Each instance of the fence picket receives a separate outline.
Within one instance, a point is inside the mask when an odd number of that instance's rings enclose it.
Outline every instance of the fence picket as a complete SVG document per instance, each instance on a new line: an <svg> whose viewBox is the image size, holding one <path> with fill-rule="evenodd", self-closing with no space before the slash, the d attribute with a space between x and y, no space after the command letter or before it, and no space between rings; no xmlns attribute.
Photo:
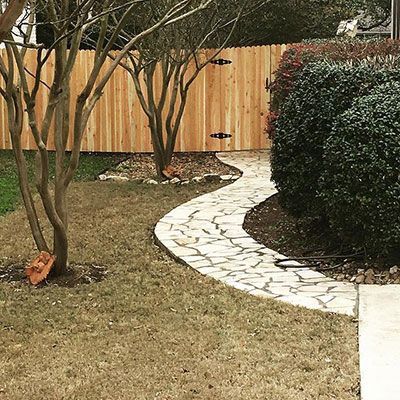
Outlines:
<svg viewBox="0 0 400 400"><path fill-rule="evenodd" d="M264 134L265 119L269 112L270 92L265 90L265 83L272 80L282 54L286 50L286 45L265 46L225 49L219 57L233 61L231 65L208 65L194 83L189 93L188 106L183 119L176 150L206 151L258 149L268 148L270 144ZM146 117L142 111L134 90L134 86L125 70L121 67L116 70L91 116L82 145L82 151L109 152L152 152L151 138ZM89 51L80 51L72 77L71 100L75 101L77 96L82 89L94 59L94 53ZM11 144L8 130L6 106L4 100L0 98L0 149L11 149ZM48 89L43 86L40 90L37 101L38 115L40 119L47 105ZM36 148L25 118L22 142L28 151ZM52 59L43 70L43 79L47 84L51 83L54 64ZM32 71L35 67L36 55L35 50L29 50L26 57L26 64ZM224 140L214 139L209 136L218 132L230 133L234 137ZM52 136L49 140L49 149L54 150L54 141ZM157 76L155 80L157 87L161 85L161 77Z"/></svg>

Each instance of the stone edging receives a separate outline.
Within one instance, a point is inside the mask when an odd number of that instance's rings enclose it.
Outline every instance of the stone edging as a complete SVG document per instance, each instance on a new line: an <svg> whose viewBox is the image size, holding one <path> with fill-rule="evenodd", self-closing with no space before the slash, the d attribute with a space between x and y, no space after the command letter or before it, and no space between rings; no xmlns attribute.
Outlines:
<svg viewBox="0 0 400 400"><path fill-rule="evenodd" d="M170 180L166 180L162 182L159 182L153 179L131 179L122 175L112 175L102 174L97 178L101 181L126 182L132 182L142 184L156 185L161 184L165 185L169 184L178 185L186 185L190 183L215 182L233 182L239 179L241 175L228 175L208 174L202 175L204 176L195 177L189 180L183 180L176 178Z"/></svg>
<svg viewBox="0 0 400 400"><path fill-rule="evenodd" d="M276 194L276 190L271 180L271 176L268 152L235 152L217 154L220 160L243 171L243 176L235 182L216 191L196 198L170 212L157 223L155 230L156 241L176 259L203 274L216 279L226 284L254 295L285 301L291 304L324 311L354 316L356 312L358 293L356 285L344 282L339 282L298 264L298 268L277 268L274 261L285 257L257 242L244 231L242 226L247 212L272 195Z"/></svg>

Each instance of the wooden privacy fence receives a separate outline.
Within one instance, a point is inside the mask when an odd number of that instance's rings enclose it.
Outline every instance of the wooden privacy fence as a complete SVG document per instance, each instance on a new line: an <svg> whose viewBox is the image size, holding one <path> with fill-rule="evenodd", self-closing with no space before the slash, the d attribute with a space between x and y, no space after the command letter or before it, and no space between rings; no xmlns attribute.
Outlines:
<svg viewBox="0 0 400 400"><path fill-rule="evenodd" d="M233 63L222 65L209 64L201 73L191 88L175 151L230 151L269 148L269 142L264 133L265 119L269 111L270 94L265 85L273 80L274 72L278 66L282 54L286 49L286 44L254 47L232 48L224 50L219 57ZM82 145L82 151L101 152L152 152L152 147L147 118L141 108L135 92L134 84L127 71L120 67L115 71L89 121ZM75 99L84 86L94 59L94 51L80 51L72 78L72 98ZM10 149L11 145L7 123L7 112L5 102L0 99L0 149ZM48 97L48 89L43 85L37 98L37 112L40 120L44 112ZM22 142L25 150L37 149L26 122ZM50 84L53 70L53 63L48 63L43 72L42 80ZM29 51L26 60L27 69L35 70L36 51ZM209 136L221 132L233 136L223 140ZM54 149L52 135L49 136L49 148ZM156 78L156 84L161 85L161 76Z"/></svg>

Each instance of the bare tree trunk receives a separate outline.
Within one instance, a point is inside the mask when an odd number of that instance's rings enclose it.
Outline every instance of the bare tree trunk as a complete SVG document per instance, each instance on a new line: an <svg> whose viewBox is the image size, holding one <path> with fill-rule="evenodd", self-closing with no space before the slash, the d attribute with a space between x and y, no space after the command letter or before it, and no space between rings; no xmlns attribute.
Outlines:
<svg viewBox="0 0 400 400"><path fill-rule="evenodd" d="M231 17L219 15L217 11L207 14L198 21L192 20L192 26L185 21L182 25L174 26L164 34L169 40L165 41L163 35L156 35L151 42L142 49L143 53L138 55L134 53L129 53L130 64L123 63L122 66L128 71L134 82L136 91L142 108L148 117L151 134L157 172L160 177L164 176L163 171L171 163L187 102L188 94L191 86L202 70L218 57L228 43L247 6L247 0L241 0L235 7L234 13ZM223 40L219 47L213 50L203 50L212 36L216 37L223 33ZM162 78L161 94L157 89L157 85L154 85L155 77L155 72L160 70ZM167 116L163 114L167 107ZM154 100L159 95L159 101ZM249 12L256 11L252 8ZM141 80L143 75L144 85Z"/></svg>
<svg viewBox="0 0 400 400"><path fill-rule="evenodd" d="M26 213L35 243L39 251L44 251L49 252L49 248L44 237L40 226L36 209L29 185L28 173L25 158L23 154L22 149L14 135L12 134L13 150L16 162L20 188L26 211Z"/></svg>
<svg viewBox="0 0 400 400"><path fill-rule="evenodd" d="M166 163L164 147L163 132L163 128L160 124L155 115L155 111L151 109L151 116L148 117L149 121L149 125L151 136L153 148L156 169L158 177L161 178L163 177L163 172L169 164Z"/></svg>
<svg viewBox="0 0 400 400"><path fill-rule="evenodd" d="M17 20L23 12L26 2L26 0L11 0L4 13L0 17L0 41L3 41L5 39L12 29Z"/></svg>
<svg viewBox="0 0 400 400"><path fill-rule="evenodd" d="M69 110L70 104L70 94L69 85L63 85L62 92L62 96L56 108L55 123L55 131L56 163L54 197L55 210L63 225L61 229L54 229L54 245L53 247L56 258L54 269L53 271L54 275L62 275L66 273L68 266L68 250L69 246L68 239L68 217L67 194L67 186L65 182L65 175L64 168L66 148L70 125L70 114Z"/></svg>
<svg viewBox="0 0 400 400"><path fill-rule="evenodd" d="M66 232L58 232L54 229L54 248L53 252L56 257L56 260L53 269L53 275L58 276L63 275L66 273L68 266L68 252L69 246Z"/></svg>
<svg viewBox="0 0 400 400"><path fill-rule="evenodd" d="M9 129L11 134L22 194L33 236L39 250L50 252L40 226L31 190L26 163L21 144L21 136L23 124L23 116L26 111L30 131L38 149L36 156L36 187L48 221L53 228L53 254L57 257L52 272L55 276L64 274L68 267L68 219L67 192L78 167L83 136L90 116L113 73L127 55L141 40L155 32L163 26L175 23L207 7L211 0L205 0L195 9L190 8L191 0L180 0L145 30L130 38L111 64L102 71L110 52L114 47L133 10L141 1L133 1L128 4L122 16L109 31L109 14L122 12L122 8L112 0L104 0L101 7L93 0L74 2L70 0L64 0L60 2L50 1L46 3L46 9L54 34L54 42L47 48L38 45L36 71L28 71L24 58L28 47L34 46L29 42L34 20L34 0L30 0L31 11L30 24L23 44L14 43L10 33L5 33L8 39L6 43L7 59L0 57L0 74L6 84L5 89L0 86L0 94L7 102ZM96 21L100 21L101 29L96 48L96 56L83 89L76 98L70 99L71 76L85 33ZM154 142L159 148L157 155L162 166L164 144L161 124L161 114L157 114L157 105L152 98L152 129ZM48 139L53 121L55 128L56 166L54 193L49 172L49 160ZM37 112L36 101L41 85L49 88L48 103L42 116ZM55 59L52 83L49 85L42 81L41 73L53 54ZM10 24L13 8L19 4L22 8L26 1L12 0L4 16L0 16L0 36L2 19ZM71 157L67 161L66 152L67 141L72 136L72 146ZM70 118L69 109L74 104L74 115ZM14 75L18 75L18 83L14 83ZM109 38L107 32L112 32Z"/></svg>

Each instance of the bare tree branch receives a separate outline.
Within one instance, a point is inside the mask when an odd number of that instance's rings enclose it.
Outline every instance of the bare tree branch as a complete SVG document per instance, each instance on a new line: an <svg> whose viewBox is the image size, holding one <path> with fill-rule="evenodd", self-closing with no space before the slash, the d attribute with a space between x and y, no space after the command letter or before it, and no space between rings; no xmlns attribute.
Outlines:
<svg viewBox="0 0 400 400"><path fill-rule="evenodd" d="M3 41L10 32L15 24L17 20L21 15L23 11L26 4L26 0L10 0L10 2L6 8L4 12L0 17L0 41Z"/></svg>

